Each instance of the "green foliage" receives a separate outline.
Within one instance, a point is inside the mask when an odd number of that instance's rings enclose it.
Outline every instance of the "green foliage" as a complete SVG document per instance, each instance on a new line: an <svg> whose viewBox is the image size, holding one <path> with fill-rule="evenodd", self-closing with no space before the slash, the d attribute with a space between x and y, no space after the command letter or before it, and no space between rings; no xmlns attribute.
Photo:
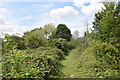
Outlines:
<svg viewBox="0 0 120 80"><path fill-rule="evenodd" d="M32 48L30 49L34 48L37 48L41 46L47 46L48 42L47 38L44 36L44 31L41 29L36 29L36 30L29 32L27 32L24 34L25 44L27 47L28 48Z"/></svg>
<svg viewBox="0 0 120 80"><path fill-rule="evenodd" d="M72 36L70 29L69 30L65 24L59 24L57 27L56 33L54 35L53 33L53 38L62 38L68 40L66 41L70 41Z"/></svg>
<svg viewBox="0 0 120 80"><path fill-rule="evenodd" d="M115 5L115 3L111 2L109 3L104 3L104 5L106 8L107 9L103 9L102 12L100 12L96 14L95 15L95 21L93 22L94 26L93 25L94 29L94 33L93 37L96 39L98 39L104 42L110 43L119 48L120 46L120 38L119 36L120 26L119 22L120 24L120 14L119 16L120 10L119 11L120 5Z"/></svg>
<svg viewBox="0 0 120 80"><path fill-rule="evenodd" d="M28 32L24 33L24 37L20 37L13 35L12 36L6 35L2 44L3 48L3 67L2 71L3 75L3 78L39 78L45 80L43 79L50 78L57 78L63 76L63 75L60 69L64 67L63 72L65 75L65 77L71 77L82 78L119 78L120 72L120 53L119 55L120 49L120 39L119 35L120 27L120 5L114 5L116 4L111 2L109 3L103 3L106 8L96 14L95 15L95 21L93 22L93 26L94 30L90 33L86 33L86 36L76 39L71 40L72 35L70 30L69 30L65 24L59 24L56 29L53 24L47 24L42 28L37 28ZM70 53L66 58L66 60L62 61L61 65L61 61L68 52L70 52ZM78 32L75 32L75 38L79 37L78 36ZM22 49L27 49L25 50Z"/></svg>
<svg viewBox="0 0 120 80"><path fill-rule="evenodd" d="M93 41L93 43L91 49L91 51L92 49L95 56L96 56L97 64L95 64L96 68L97 73L98 72L97 76L99 77L110 78L120 78L119 76L120 74L120 66L119 68L120 64L120 53L119 55L120 49L120 39L119 35L120 27L120 13L119 15L120 11L120 6L119 4L115 5L115 3L112 2L108 3L104 3L104 5L106 8L107 9L103 9L102 12L97 13L95 16L95 21L93 22L94 26L92 27L94 27L93 34L92 32L91 37L97 41Z"/></svg>
<svg viewBox="0 0 120 80"><path fill-rule="evenodd" d="M56 48L60 49L64 52L68 52L70 48L69 44L68 43L65 39L60 38L58 39L51 40L50 45L53 46L58 47Z"/></svg>
<svg viewBox="0 0 120 80"><path fill-rule="evenodd" d="M25 42L24 43L24 38L22 37L20 37L16 35L5 35L10 37L8 38L12 40L12 43L16 44L17 48L18 49L22 50L26 49ZM3 45L4 45L4 44L3 43Z"/></svg>
<svg viewBox="0 0 120 80"><path fill-rule="evenodd" d="M119 76L120 74L120 59L119 61L120 57L119 50L114 46L111 44L110 44L96 40L96 41L93 40L92 42L91 39L88 37L82 37L84 38L79 38L80 43L79 41L78 45L79 44L75 49L71 50L69 54L66 58L65 61L62 61L63 67L64 65L63 70L64 75L65 73L65 77L70 78L72 74L73 76L74 74L73 78L120 78Z"/></svg>
<svg viewBox="0 0 120 80"><path fill-rule="evenodd" d="M72 39L69 43L69 44L71 47L71 49L76 48L79 44L80 43L80 39Z"/></svg>
<svg viewBox="0 0 120 80"><path fill-rule="evenodd" d="M87 48L91 41L91 38L87 36L84 37L79 38L75 39L73 39L69 42L69 46L70 45L72 49L78 47L76 46L83 47L82 49L86 49L86 46Z"/></svg>
<svg viewBox="0 0 120 80"><path fill-rule="evenodd" d="M113 45L98 41L94 41L92 46L93 54L95 55L97 62L96 67L96 71L99 73L97 74L99 77L110 78L120 78L119 76L120 72L119 73L120 67L120 62L119 58L120 60L120 55L118 49L115 47Z"/></svg>
<svg viewBox="0 0 120 80"><path fill-rule="evenodd" d="M23 50L26 49L25 42L24 43L24 38L22 37L20 37L16 35L12 35L11 37L10 35L10 39L13 39L11 40L17 44L17 49Z"/></svg>
<svg viewBox="0 0 120 80"><path fill-rule="evenodd" d="M43 47L37 49L21 51L17 49L16 50L16 46L11 44L11 40L9 40L11 39L7 40L6 44L10 46L9 50L4 54L3 55L2 70L3 78L38 78L42 80L46 78L55 78L62 75L62 73L60 71L60 67L62 66L60 62L61 58L62 56L63 58L63 54L62 51L59 50L55 48L45 47L47 48ZM4 38L7 39L7 38L8 37Z"/></svg>
<svg viewBox="0 0 120 80"><path fill-rule="evenodd" d="M11 50L13 50L17 48L16 44L17 45L15 42L13 42L12 38L11 40L9 35L5 35L7 36L3 36L5 37L3 41L2 42L2 52L3 54L10 51Z"/></svg>
<svg viewBox="0 0 120 80"><path fill-rule="evenodd" d="M66 57L64 61L62 61L63 67L64 65L63 70L64 75L65 73L65 78L97 78L96 73L94 67L94 63L96 63L95 57L92 52L90 48L91 46L91 39L88 37L84 37L77 39L78 42L77 43L79 44L76 44L76 46L73 50L69 51L69 55L67 56ZM76 41L74 42L73 43L77 42Z"/></svg>
<svg viewBox="0 0 120 80"><path fill-rule="evenodd" d="M0 58L1 60L2 52L2 41L3 41L1 37L0 40Z"/></svg>

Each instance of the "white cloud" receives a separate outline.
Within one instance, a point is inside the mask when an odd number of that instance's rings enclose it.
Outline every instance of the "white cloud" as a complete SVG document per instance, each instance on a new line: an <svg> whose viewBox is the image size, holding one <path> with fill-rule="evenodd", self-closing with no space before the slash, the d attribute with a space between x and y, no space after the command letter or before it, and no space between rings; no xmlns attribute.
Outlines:
<svg viewBox="0 0 120 80"><path fill-rule="evenodd" d="M77 7L81 7L81 12L85 13L87 15L92 15L96 13L97 12L102 10L102 8L105 8L103 4L100 2L107 1L105 0L73 0L73 4ZM90 3L88 5L84 5L87 3Z"/></svg>
<svg viewBox="0 0 120 80"><path fill-rule="evenodd" d="M19 21L29 20L34 18L34 15L29 15L19 18Z"/></svg>
<svg viewBox="0 0 120 80"><path fill-rule="evenodd" d="M0 8L0 14L4 14L3 15L9 12L6 8Z"/></svg>
<svg viewBox="0 0 120 80"><path fill-rule="evenodd" d="M0 8L0 24L5 24L7 16L9 12L6 8Z"/></svg>
<svg viewBox="0 0 120 80"><path fill-rule="evenodd" d="M45 16L48 16L50 14L48 13L44 13Z"/></svg>
<svg viewBox="0 0 120 80"><path fill-rule="evenodd" d="M90 1L88 0L73 0L73 4L77 7L80 7L84 5L86 3Z"/></svg>
<svg viewBox="0 0 120 80"><path fill-rule="evenodd" d="M23 33L24 32L28 30L28 27L26 26L14 25L0 25L1 28L2 26L2 33L5 34L6 34L6 33L11 35L14 34L18 33L22 35Z"/></svg>
<svg viewBox="0 0 120 80"><path fill-rule="evenodd" d="M25 26L16 25L15 22L12 22L11 19L9 19L8 15L10 15L10 11L8 9L4 8L0 8L0 34L6 34L6 33L11 35L16 33L20 33L21 34L27 30L29 29L27 28L29 27ZM22 19L22 20L26 19L30 19L31 17L32 16L28 16L20 19Z"/></svg>
<svg viewBox="0 0 120 80"><path fill-rule="evenodd" d="M67 18L74 17L78 15L78 11L72 7L70 6L66 6L63 8L52 9L50 12L50 16L51 16L55 18L60 18L58 19L63 18Z"/></svg>
<svg viewBox="0 0 120 80"><path fill-rule="evenodd" d="M97 4L85 6L82 6L81 11L82 12L86 14L87 15L92 15L96 13L97 12L102 10L102 8L105 8L103 4L101 3L99 3Z"/></svg>

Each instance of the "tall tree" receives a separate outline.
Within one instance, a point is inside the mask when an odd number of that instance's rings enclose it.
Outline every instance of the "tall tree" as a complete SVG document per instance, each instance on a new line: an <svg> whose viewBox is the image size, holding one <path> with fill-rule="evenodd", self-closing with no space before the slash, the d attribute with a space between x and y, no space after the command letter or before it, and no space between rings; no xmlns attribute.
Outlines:
<svg viewBox="0 0 120 80"><path fill-rule="evenodd" d="M70 41L72 36L70 29L69 30L65 24L59 24L57 27L56 34L55 32L54 38L62 38L68 40L66 41Z"/></svg>
<svg viewBox="0 0 120 80"><path fill-rule="evenodd" d="M95 38L101 40L101 41L113 44L114 46L118 46L118 45L120 46L119 42L120 44L119 30L120 32L120 6L118 3L116 6L114 2L109 2L111 3L104 3L104 5L106 9L103 9L102 12L100 12L96 14L95 15L95 21L93 22L94 26L93 25L94 29L94 34Z"/></svg>
<svg viewBox="0 0 120 80"><path fill-rule="evenodd" d="M94 49L93 53L95 54L97 62L97 70L99 73L97 74L101 76L99 77L111 77L109 78L114 77L112 78L118 77L119 79L120 70L119 72L120 68L120 33L119 35L120 27L120 4L117 4L117 5L113 2L109 2L104 3L104 5L106 9L103 9L102 12L100 12L96 14L95 15L95 21L93 23L94 26L93 35L92 37L95 39L96 39L93 44L94 47L92 48Z"/></svg>

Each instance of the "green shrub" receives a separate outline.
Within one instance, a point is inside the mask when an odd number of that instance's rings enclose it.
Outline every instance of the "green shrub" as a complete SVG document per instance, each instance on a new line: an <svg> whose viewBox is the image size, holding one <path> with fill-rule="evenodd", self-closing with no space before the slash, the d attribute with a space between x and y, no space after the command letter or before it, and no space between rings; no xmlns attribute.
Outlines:
<svg viewBox="0 0 120 80"><path fill-rule="evenodd" d="M25 45L28 47L26 48L34 49L32 48L37 48L43 46L47 46L48 45L48 41L46 37L44 36L44 32L41 30L36 30L31 32L25 33L24 37L25 39Z"/></svg>
<svg viewBox="0 0 120 80"><path fill-rule="evenodd" d="M14 43L12 39L10 39L10 36L5 36L5 37L2 42L2 54L9 52L17 48L17 44L15 42Z"/></svg>
<svg viewBox="0 0 120 80"><path fill-rule="evenodd" d="M56 78L56 77L61 75L60 68L62 66L59 60L60 58L61 57L57 56L61 54L62 56L61 51L57 50L53 51L52 49L52 51L50 50L46 51L45 49L44 53L40 53L43 51L41 51L37 53L32 52L27 54L17 50L13 50L15 51L12 51L9 53L4 54L3 57L3 67L2 71L3 75L3 78L38 78L42 79L47 78Z"/></svg>
<svg viewBox="0 0 120 80"><path fill-rule="evenodd" d="M93 52L96 57L97 62L96 67L96 71L99 73L97 74L99 77L110 78L118 78L119 77L120 78L119 76L120 72L119 73L120 67L120 55L118 49L115 47L113 45L98 41L94 41L92 46L94 46L92 48Z"/></svg>
<svg viewBox="0 0 120 80"><path fill-rule="evenodd" d="M2 72L3 78L38 78L42 80L46 78L55 78L62 75L61 71L60 70L61 66L62 66L60 62L60 59L63 58L63 53L59 49L47 47L42 47L37 49L29 50L19 51L21 50L16 49L16 46L11 44L11 40L9 40L7 41L5 46L8 45L9 45L10 48L5 48L8 49L6 53L5 51L5 54L3 54L2 68Z"/></svg>
<svg viewBox="0 0 120 80"><path fill-rule="evenodd" d="M76 39L72 39L69 43L69 44L71 47L71 49L78 47L84 47L81 49L87 48L91 42L91 38L87 36L83 37L81 37Z"/></svg>
<svg viewBox="0 0 120 80"><path fill-rule="evenodd" d="M61 38L57 39L51 40L50 45L53 46L57 47L57 48L62 50L64 52L68 52L69 51L69 47L68 42L64 39Z"/></svg>
<svg viewBox="0 0 120 80"><path fill-rule="evenodd" d="M13 40L10 42L16 44L17 48L17 49L24 50L26 49L25 42L24 43L24 38L22 37L20 37L16 35L8 35L8 34L4 37L8 37L9 36L8 40L9 39Z"/></svg>
<svg viewBox="0 0 120 80"><path fill-rule="evenodd" d="M76 48L80 43L80 39L72 39L69 43L69 44L71 47L71 49Z"/></svg>

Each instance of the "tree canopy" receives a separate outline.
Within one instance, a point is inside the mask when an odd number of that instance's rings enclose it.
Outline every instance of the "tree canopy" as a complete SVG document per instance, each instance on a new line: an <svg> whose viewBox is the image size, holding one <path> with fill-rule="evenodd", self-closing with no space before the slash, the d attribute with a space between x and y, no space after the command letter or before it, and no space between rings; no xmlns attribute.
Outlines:
<svg viewBox="0 0 120 80"><path fill-rule="evenodd" d="M104 3L104 4L106 8L107 9L103 9L102 12L100 12L96 14L95 15L95 21L93 22L94 26L93 25L94 29L94 37L97 39L101 40L101 41L113 44L116 46L118 46L120 42L119 43L120 39L119 35L120 27L120 14L119 16L120 10L119 11L120 7L120 6L119 4L115 6L115 3L111 2L109 3Z"/></svg>
<svg viewBox="0 0 120 80"><path fill-rule="evenodd" d="M46 46L46 45L48 41L46 37L45 36L44 30L41 28L39 29L35 29L29 32L24 33L25 44L27 47L28 48L37 48L41 46Z"/></svg>
<svg viewBox="0 0 120 80"><path fill-rule="evenodd" d="M55 32L54 38L62 38L68 40L66 41L70 41L72 36L70 29L68 29L68 27L64 24L59 24L57 27L56 34Z"/></svg>

